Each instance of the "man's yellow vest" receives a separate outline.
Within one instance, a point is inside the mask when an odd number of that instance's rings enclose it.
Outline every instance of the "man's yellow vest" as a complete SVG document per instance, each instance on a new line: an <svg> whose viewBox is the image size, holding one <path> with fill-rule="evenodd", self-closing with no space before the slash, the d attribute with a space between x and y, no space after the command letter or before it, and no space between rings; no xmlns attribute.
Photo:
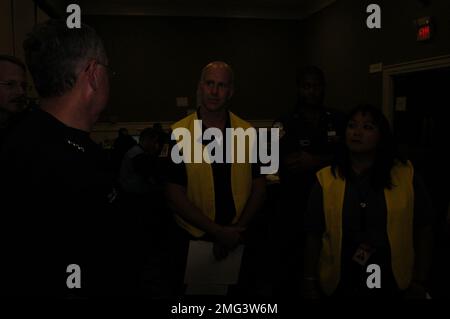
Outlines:
<svg viewBox="0 0 450 319"><path fill-rule="evenodd" d="M187 197L192 203L202 211L202 213L212 220L215 220L215 196L213 172L211 165L202 160L202 163L185 163L187 178ZM252 167L247 153L245 163L235 163L235 160L231 165L231 185L236 214L233 223L238 221L244 209L251 192L252 186ZM190 131L192 139L192 151L194 148L194 143L202 143L194 140L194 120L198 119L195 112L171 126L172 130L179 128L185 128ZM204 235L204 231L200 230L189 223L176 213L175 220L177 224L186 230L195 237L200 237ZM231 128L242 128L245 130L252 127L249 123L239 118L231 112L229 112ZM204 146L200 145L203 153ZM248 147L245 152L249 152Z"/></svg>
<svg viewBox="0 0 450 319"><path fill-rule="evenodd" d="M408 288L412 278L414 263L413 232L413 220L414 200L413 177L414 173L412 164L408 161L406 165L398 163L391 172L393 188L384 190L387 210L387 232L391 250L391 262L392 270L398 286L402 290ZM318 171L317 176L323 191L323 199L326 229L322 239L322 248L319 263L319 277L321 286L326 295L331 295L336 289L340 279L341 265L342 221L342 213L345 190L345 180L338 176L334 178L330 166Z"/></svg>

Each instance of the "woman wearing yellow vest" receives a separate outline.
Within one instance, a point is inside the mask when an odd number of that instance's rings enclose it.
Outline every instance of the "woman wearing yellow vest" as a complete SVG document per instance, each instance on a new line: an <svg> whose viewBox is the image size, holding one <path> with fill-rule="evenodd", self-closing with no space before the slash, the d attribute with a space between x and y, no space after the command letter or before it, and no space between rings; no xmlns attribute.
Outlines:
<svg viewBox="0 0 450 319"><path fill-rule="evenodd" d="M317 174L318 181L311 193L305 222L307 235L305 251L304 297L317 297L321 295L341 297L400 297L406 294L412 296L425 297L424 285L430 261L429 246L431 235L431 207L429 197L420 179L415 176L412 164L408 161L402 161L396 156L393 138L388 121L380 111L373 106L366 105L358 107L351 112L346 129L345 140L332 165L321 170Z"/></svg>

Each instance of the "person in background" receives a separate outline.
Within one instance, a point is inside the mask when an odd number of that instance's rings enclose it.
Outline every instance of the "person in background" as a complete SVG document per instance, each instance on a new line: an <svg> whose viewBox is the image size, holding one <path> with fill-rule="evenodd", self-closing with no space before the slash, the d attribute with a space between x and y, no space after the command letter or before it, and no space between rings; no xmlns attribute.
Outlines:
<svg viewBox="0 0 450 319"><path fill-rule="evenodd" d="M120 205L127 215L134 215L133 219L137 220L139 225L138 234L140 246L137 250L141 256L140 260L141 264L138 268L142 270L140 284L143 295L150 297L158 297L169 296L165 270L167 263L167 254L168 228L170 223L169 214L164 195L163 178L165 159L161 158L160 154L165 141L165 136L162 131L152 128L146 128L140 133L139 144L132 147L123 157L119 178L119 183L121 192Z"/></svg>
<svg viewBox="0 0 450 319"><path fill-rule="evenodd" d="M160 179L158 176L157 160L162 148L163 138L157 131L151 128L147 128L140 133L139 142L137 145L131 147L125 154L123 158L119 178L119 182L122 189L124 192L132 194L145 194L150 192L152 188Z"/></svg>
<svg viewBox="0 0 450 319"><path fill-rule="evenodd" d="M304 243L303 222L307 206L308 198L315 181L315 173L320 169L330 164L335 152L337 143L343 137L344 118L343 113L324 107L325 87L325 76L322 70L315 66L307 66L297 70L296 78L297 90L297 103L291 112L274 122L274 127L278 127L282 133L280 141L280 168L279 173L281 190L279 212L274 216L275 224L275 243L280 249L279 281L278 294L291 294L299 289L290 289L303 283L297 275L303 264L302 259L303 255L302 251ZM284 245L288 242L294 245ZM295 251L291 247L296 247Z"/></svg>
<svg viewBox="0 0 450 319"><path fill-rule="evenodd" d="M0 147L5 137L10 130L21 118L21 114L24 110L26 103L26 96L28 85L26 79L26 67L24 63L14 56L4 55L0 55Z"/></svg>
<svg viewBox="0 0 450 319"><path fill-rule="evenodd" d="M128 152L128 150L137 144L133 137L129 135L128 129L124 128L120 128L118 131L118 137L114 140L111 156L112 166L114 172L119 173L124 155Z"/></svg>

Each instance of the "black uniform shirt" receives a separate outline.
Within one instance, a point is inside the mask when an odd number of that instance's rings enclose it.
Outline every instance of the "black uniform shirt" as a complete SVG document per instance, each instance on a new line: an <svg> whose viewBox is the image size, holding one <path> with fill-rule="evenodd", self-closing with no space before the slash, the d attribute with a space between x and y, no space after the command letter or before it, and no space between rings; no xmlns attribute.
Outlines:
<svg viewBox="0 0 450 319"><path fill-rule="evenodd" d="M78 264L82 271L83 292L108 289L106 284L110 279L104 278L111 267L107 266L113 244L113 239L121 236L116 227L117 219L112 212L110 203L114 200L115 195L110 176L106 172L101 150L90 138L87 132L68 127L46 112L39 110L34 110L11 132L2 149L0 159L0 184L3 206L1 217L1 244L4 248L6 260L2 265L10 274L11 286L5 285L6 289L10 291L17 290L21 293L46 294L67 294L66 280L67 276L66 267L70 264Z"/></svg>
<svg viewBox="0 0 450 319"><path fill-rule="evenodd" d="M282 155L288 154L295 151L306 151L312 154L322 155L327 154L333 151L333 141L334 137L342 137L344 133L344 115L338 112L330 110L324 110L319 113L317 123L311 122L301 110L297 110L276 121L278 126L281 126L285 134L281 140L281 147Z"/></svg>
<svg viewBox="0 0 450 319"><path fill-rule="evenodd" d="M336 150L337 140L344 135L345 118L342 113L323 109L318 115L317 121L311 121L300 108L291 113L274 123L275 126L280 126L285 133L280 140L280 168L279 172L281 183L283 190L284 203L289 207L294 206L300 206L302 211L306 208L308 197L315 180L315 170L290 171L285 165L285 161L291 154L299 152L307 152L313 155L327 156L331 159ZM298 218L302 217L301 213Z"/></svg>

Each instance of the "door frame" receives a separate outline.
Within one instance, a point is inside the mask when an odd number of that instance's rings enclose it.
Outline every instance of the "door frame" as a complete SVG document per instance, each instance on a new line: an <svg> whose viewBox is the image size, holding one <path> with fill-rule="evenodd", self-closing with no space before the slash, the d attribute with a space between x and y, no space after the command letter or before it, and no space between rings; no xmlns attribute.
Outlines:
<svg viewBox="0 0 450 319"><path fill-rule="evenodd" d="M450 67L450 55L439 56L430 58L405 62L397 64L387 65L383 68L382 79L383 91L382 110L393 128L394 112L394 92L393 77L396 75L422 71Z"/></svg>

